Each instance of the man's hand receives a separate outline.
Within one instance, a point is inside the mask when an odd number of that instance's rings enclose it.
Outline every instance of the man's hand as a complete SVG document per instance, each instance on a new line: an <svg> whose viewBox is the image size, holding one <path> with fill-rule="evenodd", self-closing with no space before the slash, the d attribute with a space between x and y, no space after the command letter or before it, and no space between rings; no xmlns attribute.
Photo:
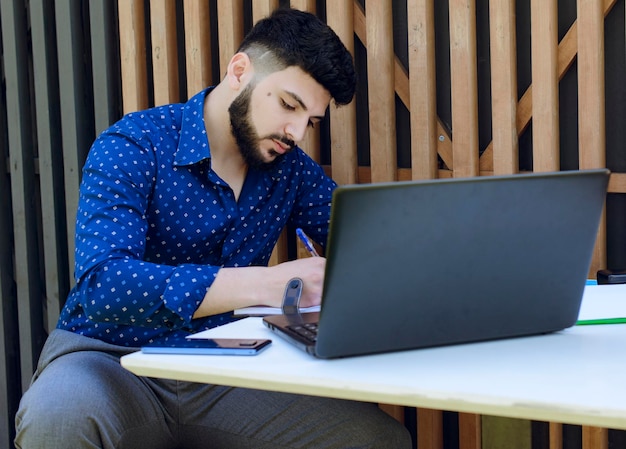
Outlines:
<svg viewBox="0 0 626 449"><path fill-rule="evenodd" d="M268 268L273 271L281 291L275 297L273 292L272 297L267 299L272 303L270 305L280 307L285 287L289 279L299 276L303 281L303 289L300 301L300 307L308 307L320 304L323 286L324 276L324 272L326 261L325 257L309 257L282 263Z"/></svg>
<svg viewBox="0 0 626 449"><path fill-rule="evenodd" d="M251 306L261 305L275 307L281 307L285 286L290 279L297 277L303 279L303 288L300 304L301 308L320 304L322 292L326 259L322 257L309 257L286 262L269 267L255 267L221 268L214 281L194 315L195 318L227 312L236 309Z"/></svg>

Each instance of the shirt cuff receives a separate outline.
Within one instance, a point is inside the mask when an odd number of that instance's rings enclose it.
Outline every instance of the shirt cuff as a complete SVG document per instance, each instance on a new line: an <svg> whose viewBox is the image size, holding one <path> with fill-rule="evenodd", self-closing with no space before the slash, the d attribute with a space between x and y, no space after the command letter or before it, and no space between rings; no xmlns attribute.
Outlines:
<svg viewBox="0 0 626 449"><path fill-rule="evenodd" d="M186 323L190 325L193 315L203 300L207 291L212 284L220 268L219 266L197 265L185 264L177 267L173 272L164 293L164 303L165 307L178 316Z"/></svg>

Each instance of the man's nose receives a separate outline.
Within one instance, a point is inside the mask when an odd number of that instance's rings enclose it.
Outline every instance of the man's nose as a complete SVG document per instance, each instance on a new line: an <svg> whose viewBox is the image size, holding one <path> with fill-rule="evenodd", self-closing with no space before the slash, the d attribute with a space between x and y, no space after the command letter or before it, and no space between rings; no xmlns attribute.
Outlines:
<svg viewBox="0 0 626 449"><path fill-rule="evenodd" d="M291 139L296 142L301 142L305 137L309 122L308 117L301 119L297 120L293 120L286 125L285 131L286 135Z"/></svg>

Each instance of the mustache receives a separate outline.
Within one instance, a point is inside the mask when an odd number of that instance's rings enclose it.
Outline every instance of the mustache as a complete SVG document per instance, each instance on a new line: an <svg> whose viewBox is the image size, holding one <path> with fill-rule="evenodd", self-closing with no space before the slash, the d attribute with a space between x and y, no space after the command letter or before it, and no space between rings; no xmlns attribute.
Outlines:
<svg viewBox="0 0 626 449"><path fill-rule="evenodd" d="M265 137L267 139L279 141L286 145L289 149L290 152L296 145L295 141L283 135L275 134L271 134Z"/></svg>

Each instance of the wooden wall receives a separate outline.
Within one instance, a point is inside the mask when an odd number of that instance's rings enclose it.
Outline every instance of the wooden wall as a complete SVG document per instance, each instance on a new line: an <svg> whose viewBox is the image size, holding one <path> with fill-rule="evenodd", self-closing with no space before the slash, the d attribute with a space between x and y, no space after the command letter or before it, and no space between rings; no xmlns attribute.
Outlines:
<svg viewBox="0 0 626 449"><path fill-rule="evenodd" d="M0 448L12 448L13 418L22 391L26 389L48 331L55 326L58 313L73 280L73 227L81 167L93 138L124 113L164 103L183 101L204 87L218 82L229 58L252 23L279 6L288 5L314 12L330 24L355 56L361 82L354 103L331 111L328 118L302 145L340 184L608 167L612 170L607 205L597 240L590 276L599 268L626 268L626 49L624 0L279 0L55 0L0 0L0 349ZM420 410L381 406L416 431L419 449L445 447L602 448L624 439L621 431ZM274 263L298 253L284 238L275 250Z"/></svg>

